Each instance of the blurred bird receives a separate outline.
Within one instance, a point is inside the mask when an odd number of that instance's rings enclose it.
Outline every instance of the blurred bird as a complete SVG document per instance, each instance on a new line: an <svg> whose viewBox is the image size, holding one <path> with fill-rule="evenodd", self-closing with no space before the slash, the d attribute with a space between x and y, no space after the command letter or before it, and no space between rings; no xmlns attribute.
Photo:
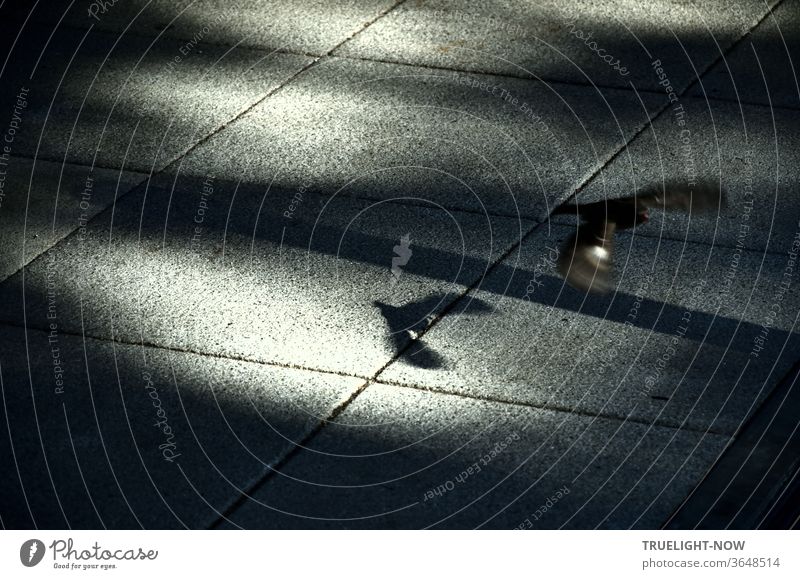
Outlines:
<svg viewBox="0 0 800 579"><path fill-rule="evenodd" d="M691 187L684 183L669 182L641 191L629 197L586 204L565 204L555 209L554 214L576 214L583 222L576 233L565 244L559 260L558 270L571 286L581 290L602 293L607 292L611 287L610 274L613 261L613 241L616 230L631 228L648 222L650 209L681 210L691 214L713 210L724 206L726 196L717 183L701 182Z"/></svg>

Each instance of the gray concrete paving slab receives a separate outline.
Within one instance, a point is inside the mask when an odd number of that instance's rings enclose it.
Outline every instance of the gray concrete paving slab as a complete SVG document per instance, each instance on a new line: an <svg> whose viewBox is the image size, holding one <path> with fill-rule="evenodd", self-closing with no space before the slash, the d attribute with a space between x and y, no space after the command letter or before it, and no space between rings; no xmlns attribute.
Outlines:
<svg viewBox="0 0 800 579"><path fill-rule="evenodd" d="M743 247L760 251L787 252L791 247L800 217L800 182L797 169L800 165L800 117L795 112L727 102L688 98L676 102L656 120L651 129L645 130L578 195L578 202L588 202L631 195L636 191L664 181L688 182L706 180L718 183L728 192L727 207L715 212L691 215L675 212L651 211L651 221L641 234L729 247Z"/></svg>
<svg viewBox="0 0 800 579"><path fill-rule="evenodd" d="M0 358L2 378L2 430L11 434L0 438L0 461L4 478L0 512L5 528L203 528L246 487L260 477L337 405L345 400L362 382L358 379L119 344L65 335L60 327L53 333L0 326Z"/></svg>
<svg viewBox="0 0 800 579"><path fill-rule="evenodd" d="M649 116L665 99L634 94L629 91L603 90L482 75L471 75L406 66L326 58L203 145L186 161L190 165L235 167L249 181L292 187L306 182L311 190L326 192L342 189L343 194L377 200L430 201L449 208L541 219L620 148L649 120Z"/></svg>
<svg viewBox="0 0 800 579"><path fill-rule="evenodd" d="M90 167L13 157L0 161L0 244L3 248L0 258L0 281L9 276L73 231L83 232L89 220L114 202L115 198L124 194L147 177L143 174Z"/></svg>
<svg viewBox="0 0 800 579"><path fill-rule="evenodd" d="M412 206L317 195L303 189L289 190L240 183L235 172L199 176L188 173L165 174L147 187L143 185L90 224L84 240L73 234L0 287L0 299L6 304L0 317L13 323L46 328L51 307L56 310L63 327L91 335L249 359L368 376L380 369L433 317L484 275L490 264L499 259L532 224L504 218L446 211L436 206ZM22 300L28 307L23 318Z"/></svg>
<svg viewBox="0 0 800 579"><path fill-rule="evenodd" d="M796 364L742 429L713 468L665 527L671 529L789 529L800 514L800 503L792 489L797 486L793 478L800 465L800 433L796 412L800 399L800 389L796 386L800 375L800 365Z"/></svg>
<svg viewBox="0 0 800 579"><path fill-rule="evenodd" d="M152 36L159 34L188 41L199 39L210 44L231 45L269 49L279 49L318 55L324 54L340 43L358 32L367 24L392 7L399 0L343 0L332 4L323 0L249 0L228 4L207 0L133 0L111 3L88 0L49 0L46 10L41 8L31 15L32 20L53 25L60 19L68 26L87 28L92 26L98 29L117 33L126 30L139 35ZM19 9L17 18L27 16L29 10Z"/></svg>
<svg viewBox="0 0 800 579"><path fill-rule="evenodd" d="M373 383L304 449L295 455L235 512L227 525L253 528L473 528L656 528L668 517L724 447L725 437L496 403Z"/></svg>
<svg viewBox="0 0 800 579"><path fill-rule="evenodd" d="M536 77L571 82L656 90L660 81L651 64L657 60L669 71L673 87L680 91L764 17L768 9L764 2L750 1L732 3L721 0L699 3L664 0L645 2L605 2L497 0L477 3L465 3L452 0L409 0L342 46L336 53L350 56L463 70Z"/></svg>
<svg viewBox="0 0 800 579"><path fill-rule="evenodd" d="M800 108L800 85L798 81L798 64L800 60L800 4L795 0L785 0L722 61L713 68L692 91L693 95L725 99L748 103L758 103L769 106Z"/></svg>
<svg viewBox="0 0 800 579"><path fill-rule="evenodd" d="M585 294L566 286L553 269L558 249L573 229L555 225L548 231L545 225L526 241L520 255L497 267L473 297L490 305L494 314L486 319L460 312L458 306L424 336L425 348L439 353L443 361L439 368L424 368L414 363L415 347L380 376L382 380L487 398L694 429L732 434L794 364L800 339L795 326L800 304L796 280L796 263L787 255L772 255L628 235L617 235L615 275L617 293L601 296Z"/></svg>
<svg viewBox="0 0 800 579"><path fill-rule="evenodd" d="M0 132L15 131L10 146L12 154L82 164L149 172L153 167L159 169L247 109L306 65L311 59L307 57L197 43L188 48L183 41L58 28L50 39L48 29L34 26L26 31L15 46L2 75L5 88L0 95ZM13 22L4 22L2 33L13 38L15 31Z"/></svg>

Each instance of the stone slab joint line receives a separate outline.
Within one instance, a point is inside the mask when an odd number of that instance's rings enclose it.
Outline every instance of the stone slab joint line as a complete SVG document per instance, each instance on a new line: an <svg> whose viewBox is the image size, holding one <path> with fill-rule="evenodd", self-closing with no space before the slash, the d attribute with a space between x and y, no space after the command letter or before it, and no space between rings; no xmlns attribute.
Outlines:
<svg viewBox="0 0 800 579"><path fill-rule="evenodd" d="M654 122L669 109L671 103L668 101L651 116L648 115L648 121L641 127L635 131L625 144L612 153L608 159L597 169L593 171L577 186L575 190L565 201L572 199L594 181L603 170L623 152L647 129L653 126ZM687 95L715 66L729 55L765 21L784 0L779 0L770 9L747 30L715 59L710 63L691 81L678 93L678 98L694 98ZM634 92L638 93L636 87L631 84Z"/></svg>
<svg viewBox="0 0 800 579"><path fill-rule="evenodd" d="M226 522L233 524L228 517L245 504L248 499L268 482L276 472L283 468L293 457L307 447L310 443L323 429L329 422L334 422L357 397L368 387L372 380L366 380L344 400L340 402L304 436L293 446L284 452L268 465L263 473L250 483L225 507L220 509L221 514L209 524L208 529L216 529Z"/></svg>
<svg viewBox="0 0 800 579"><path fill-rule="evenodd" d="M158 171L157 175L176 165L189 154L203 144L226 128L240 119L291 83L341 46L355 37L377 21L407 0L399 0L394 4L385 9L372 19L366 22L363 26L319 56L313 56L312 60L268 92L262 97L245 109L191 146L186 151L170 162L162 169ZM272 52L280 52L278 49Z"/></svg>

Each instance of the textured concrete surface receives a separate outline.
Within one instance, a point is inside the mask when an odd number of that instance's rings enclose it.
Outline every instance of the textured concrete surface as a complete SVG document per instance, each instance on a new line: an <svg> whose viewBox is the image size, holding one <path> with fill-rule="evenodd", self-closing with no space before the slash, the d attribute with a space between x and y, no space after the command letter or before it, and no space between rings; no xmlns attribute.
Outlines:
<svg viewBox="0 0 800 579"><path fill-rule="evenodd" d="M778 291L788 259L786 255L766 255L656 239L639 236L619 236L616 257L617 293L600 297L583 294L565 285L550 263L555 251L572 230L554 225L549 234L544 227L524 245L519 261L511 257L493 272L473 297L490 304L495 314L487 320L467 313L449 316L424 336L428 348L445 354L442 368L421 368L413 363L414 348L382 374L380 379L482 397L703 430L732 433L794 363L799 336L793 333L800 301L795 284L783 295ZM769 327L765 346L756 352L754 340L760 337L763 323Z"/></svg>
<svg viewBox="0 0 800 579"><path fill-rule="evenodd" d="M148 172L162 167L208 135L250 107L312 60L306 57L196 43L187 49L185 42L173 39L157 39L70 29L57 29L48 43L49 29L33 26L24 33L13 48L14 67L5 67L2 77L6 89L0 97L0 111L7 111L8 119L21 93L26 97L21 116L21 125L13 144L13 153L18 155ZM4 22L2 33L13 37L14 22Z"/></svg>
<svg viewBox="0 0 800 579"><path fill-rule="evenodd" d="M2 429L12 435L0 437L0 464L5 477L0 505L4 526L55 528L174 528L206 526L238 496L240 490L259 478L330 411L362 383L357 379L260 365L88 339L63 334L60 327L55 334L4 327L0 331L0 362L2 366Z"/></svg>
<svg viewBox="0 0 800 579"><path fill-rule="evenodd" d="M621 147L665 99L616 91L540 83L483 75L471 75L414 67L336 59L321 62L204 145L186 161L187 167L235 167L247 180L293 187L305 182L312 189L378 200L429 201L450 208L542 219Z"/></svg>
<svg viewBox="0 0 800 579"><path fill-rule="evenodd" d="M693 94L748 103L758 103L763 105L800 108L800 86L796 70L797 64L800 60L800 3L796 0L784 0L752 33L743 38L735 50L713 68L693 90Z"/></svg>
<svg viewBox="0 0 800 579"><path fill-rule="evenodd" d="M626 196L655 184L667 181L709 180L719 184L727 193L727 206L715 212L688 214L677 212L651 211L651 222L640 231L642 235L734 248L738 247L780 253L789 251L799 226L800 182L796 169L800 164L800 117L796 112L685 97L676 102L653 123L652 128L643 132L577 196L579 202L589 202Z"/></svg>
<svg viewBox="0 0 800 579"><path fill-rule="evenodd" d="M609 528L652 527L668 516L722 448L724 437L488 402L377 384L371 386L303 452L297 455L230 518L229 526L280 528L416 528L426 526L437 528Z"/></svg>
<svg viewBox="0 0 800 579"><path fill-rule="evenodd" d="M800 464L800 436L796 411L800 401L800 390L797 386L800 375L800 368L796 366L787 375L737 436L737 443L726 450L714 469L692 493L681 510L670 519L666 528L673 529L699 528L704 529L751 529L755 528L778 529L789 528L800 514L796 479L788 490L785 481L787 473L796 473Z"/></svg>
<svg viewBox="0 0 800 579"><path fill-rule="evenodd" d="M409 0L338 50L337 54L463 70L497 73L589 84L656 90L660 81L650 63L659 59L669 72L673 85L679 90L685 88L694 77L712 64L729 47L767 14L767 6L762 1L689 3L672 0L633 3L557 1L494 0L480 3L464 3L453 0Z"/></svg>
<svg viewBox="0 0 800 579"><path fill-rule="evenodd" d="M0 193L0 244L3 248L0 258L0 281L18 270L37 256L75 230L81 235L90 220L137 184L147 177L141 174L80 166L12 157L0 170L5 172Z"/></svg>
<svg viewBox="0 0 800 579"><path fill-rule="evenodd" d="M3 320L23 323L22 299L27 305L27 324L46 328L51 305L47 288L53 288L61 326L93 336L188 349L194 351L371 376L409 341L410 331L420 331L432 317L483 275L488 267L531 225L509 219L446 211L434 206L421 207L365 202L342 197L330 198L309 193L240 185L232 173L230 179L186 176L172 189L141 187L116 206L114 214L92 222L84 241L74 235L27 267L24 278L17 274L0 288ZM408 263L391 270L402 238L410 236ZM163 183L173 184L173 176L165 176Z"/></svg>
<svg viewBox="0 0 800 579"><path fill-rule="evenodd" d="M686 519L679 505L706 504L719 488L722 449L750 452L754 425L797 367L798 249L796 102L793 93L797 0L778 2L503 2L255 0L230 6L208 0L107 3L93 19L82 0L60 21L66 1L42 2L18 35L28 11L17 2L0 7L0 137L0 330L0 430L0 469L11 474L0 498L0 525L14 527L327 527L653 528ZM553 270L560 246L575 230L574 217L547 218L565 200L593 201L627 195L656 181L717 180L729 191L728 205L707 217L652 214L650 223L616 238L615 294L587 296L566 286ZM771 422L770 440L790 440L791 421ZM89 171L94 177L90 207L82 207ZM759 63L777 108L765 97ZM743 102L735 102L726 62Z"/></svg>
<svg viewBox="0 0 800 579"><path fill-rule="evenodd" d="M236 45L274 50L282 50L319 55L325 53L363 29L366 25L397 4L398 0L338 0L334 6L325 0L244 0L234 4L220 3L214 0L130 0L111 4L105 10L92 0L49 0L46 10L41 8L31 14L34 21L53 24L63 16L65 23L70 26L85 28L91 27L117 33L127 30L138 35L153 36L157 34L188 41L201 37L204 42L228 46ZM28 9L17 8L17 18L28 16Z"/></svg>

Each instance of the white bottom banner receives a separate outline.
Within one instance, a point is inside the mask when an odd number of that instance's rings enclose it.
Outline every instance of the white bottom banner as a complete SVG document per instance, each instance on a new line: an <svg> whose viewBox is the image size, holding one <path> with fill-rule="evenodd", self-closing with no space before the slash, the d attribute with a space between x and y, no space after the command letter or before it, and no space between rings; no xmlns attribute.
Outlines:
<svg viewBox="0 0 800 579"><path fill-rule="evenodd" d="M247 573L308 577L402 577L411 573L428 578L438 574L461 579L467 577L558 576L580 572L603 577L679 576L684 577L800 577L800 534L783 531L532 531L528 532L408 531L21 531L3 531L0 543L0 577L140 577L192 572L204 577L219 573L230 576Z"/></svg>

